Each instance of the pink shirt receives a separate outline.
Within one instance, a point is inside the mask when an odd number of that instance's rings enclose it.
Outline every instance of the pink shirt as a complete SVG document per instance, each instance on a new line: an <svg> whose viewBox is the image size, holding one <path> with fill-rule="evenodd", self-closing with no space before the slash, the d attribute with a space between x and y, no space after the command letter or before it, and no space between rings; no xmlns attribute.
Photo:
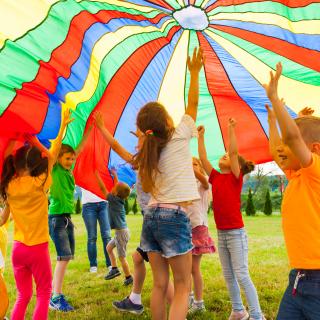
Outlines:
<svg viewBox="0 0 320 320"><path fill-rule="evenodd" d="M209 181L212 185L213 209L214 213L214 217L217 229L222 230L234 229L238 229L244 227L244 225L240 208L241 208L241 193L243 181L243 176L241 172L239 178L236 178L233 173L223 174L220 173L214 169L213 169L209 177Z"/></svg>

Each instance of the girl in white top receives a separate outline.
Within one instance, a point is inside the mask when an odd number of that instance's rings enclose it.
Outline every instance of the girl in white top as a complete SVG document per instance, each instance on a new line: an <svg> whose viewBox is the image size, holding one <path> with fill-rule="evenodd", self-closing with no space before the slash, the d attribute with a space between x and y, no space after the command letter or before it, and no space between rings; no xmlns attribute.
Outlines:
<svg viewBox="0 0 320 320"><path fill-rule="evenodd" d="M191 75L187 109L179 125L174 129L173 121L163 106L157 102L151 102L142 107L137 116L137 127L145 136L136 156L133 161L134 167L138 168L143 190L152 195L148 209L145 213L141 238L141 248L148 253L154 279L151 301L151 308L152 318L158 320L166 319L166 305L165 301L169 278L169 265L172 271L174 280L174 295L169 314L169 320L185 320L188 308L188 303L192 258L191 228L189 219L186 214L186 207L194 200L200 199L192 165L192 157L190 151L189 143L192 137L197 135L195 122L197 114L199 89L199 72L203 64L202 50L195 50L192 59L188 58L188 67Z"/></svg>
<svg viewBox="0 0 320 320"><path fill-rule="evenodd" d="M207 214L211 196L211 192L209 186L208 179L205 173L200 160L196 158L193 158L193 167L195 176L197 179L197 183L200 199L192 203L187 210L187 214L190 220L192 228L192 242L194 247L192 250L192 274L194 293L192 292L189 297L189 305L191 313L205 310L203 299L203 282L200 265L202 256L202 254L208 254L213 253L216 251L213 240L210 236L208 228L208 216Z"/></svg>

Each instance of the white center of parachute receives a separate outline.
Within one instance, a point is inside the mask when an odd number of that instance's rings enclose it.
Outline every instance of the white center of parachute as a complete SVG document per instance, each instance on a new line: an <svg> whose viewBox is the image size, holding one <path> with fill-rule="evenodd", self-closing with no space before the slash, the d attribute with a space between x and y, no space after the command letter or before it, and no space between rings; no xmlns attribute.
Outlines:
<svg viewBox="0 0 320 320"><path fill-rule="evenodd" d="M179 23L182 28L186 29L199 30L203 30L207 28L209 23L206 13L201 9L193 6L189 6L184 8L183 8L174 12L173 16L178 23Z"/></svg>

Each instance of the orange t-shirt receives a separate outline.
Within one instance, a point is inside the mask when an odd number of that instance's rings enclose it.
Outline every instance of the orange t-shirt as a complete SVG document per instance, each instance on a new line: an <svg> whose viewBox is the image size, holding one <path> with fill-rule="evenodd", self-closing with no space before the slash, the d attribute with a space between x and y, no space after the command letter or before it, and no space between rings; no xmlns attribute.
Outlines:
<svg viewBox="0 0 320 320"><path fill-rule="evenodd" d="M284 194L282 205L282 223L286 246L291 267L297 269L320 269L320 155L312 154L312 162L310 166L306 168L302 168L296 171L286 172L289 182Z"/></svg>
<svg viewBox="0 0 320 320"><path fill-rule="evenodd" d="M49 175L43 174L37 177L26 176L14 178L10 181L7 190L9 208L14 221L14 240L18 241L28 246L44 243L49 241L48 218L48 198L47 193L51 183L51 175Z"/></svg>

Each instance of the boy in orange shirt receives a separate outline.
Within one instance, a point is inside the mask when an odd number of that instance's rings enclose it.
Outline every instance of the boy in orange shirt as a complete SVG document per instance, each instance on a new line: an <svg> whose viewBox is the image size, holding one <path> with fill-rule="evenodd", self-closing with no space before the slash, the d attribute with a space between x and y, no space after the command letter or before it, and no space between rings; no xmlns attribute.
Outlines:
<svg viewBox="0 0 320 320"><path fill-rule="evenodd" d="M283 101L279 99L277 91L278 83L283 68L278 62L275 75L271 71L269 84L264 86L267 94L272 104L274 111L268 107L270 131L270 148L275 160L287 176L289 183L285 191L282 206L282 223L285 241L290 264L292 268L289 277L289 284L282 299L278 313L277 320L320 320L320 199L320 118L309 116L300 117L294 120L290 116L285 107ZM277 131L277 121L281 131L281 139Z"/></svg>

